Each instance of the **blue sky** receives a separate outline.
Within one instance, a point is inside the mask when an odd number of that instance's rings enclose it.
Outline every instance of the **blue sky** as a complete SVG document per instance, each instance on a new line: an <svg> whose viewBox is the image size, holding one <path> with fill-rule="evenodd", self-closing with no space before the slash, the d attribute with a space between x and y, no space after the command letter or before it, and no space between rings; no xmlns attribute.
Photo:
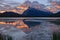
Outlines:
<svg viewBox="0 0 60 40"><path fill-rule="evenodd" d="M48 0L29 0L32 2L33 1L37 1L42 4L46 4L47 5L48 4ZM26 1L27 0L6 0L9 1L13 1L22 3Z"/></svg>
<svg viewBox="0 0 60 40"><path fill-rule="evenodd" d="M42 4L49 5L49 1L48 3L49 0L28 0L32 2L33 1L37 1ZM26 1L27 0L5 0L7 1L12 1L22 3ZM56 1L60 1L60 0L53 0ZM4 1L4 0L3 0L3 1Z"/></svg>

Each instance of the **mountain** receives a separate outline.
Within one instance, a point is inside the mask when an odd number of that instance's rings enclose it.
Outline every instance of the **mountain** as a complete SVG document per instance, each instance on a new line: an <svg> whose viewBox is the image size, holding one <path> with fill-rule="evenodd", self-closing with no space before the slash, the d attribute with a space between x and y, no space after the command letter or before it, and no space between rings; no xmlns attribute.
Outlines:
<svg viewBox="0 0 60 40"><path fill-rule="evenodd" d="M30 8L30 6L28 9L21 14L16 13L12 12L8 12L0 13L0 17L60 17L60 12L56 13L54 13L47 11L38 10L34 8Z"/></svg>
<svg viewBox="0 0 60 40"><path fill-rule="evenodd" d="M23 16L32 17L49 17L54 14L50 12L46 12L39 10L32 8L30 8L28 9L22 14Z"/></svg>
<svg viewBox="0 0 60 40"><path fill-rule="evenodd" d="M51 16L57 17L60 17L60 11L58 12Z"/></svg>
<svg viewBox="0 0 60 40"><path fill-rule="evenodd" d="M17 13L11 12L3 12L5 13L0 13L0 17L18 17L21 16Z"/></svg>

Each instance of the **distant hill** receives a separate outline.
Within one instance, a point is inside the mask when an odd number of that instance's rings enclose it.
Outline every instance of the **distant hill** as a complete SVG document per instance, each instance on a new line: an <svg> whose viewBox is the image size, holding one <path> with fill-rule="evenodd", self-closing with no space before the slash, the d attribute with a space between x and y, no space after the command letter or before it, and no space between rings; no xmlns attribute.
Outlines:
<svg viewBox="0 0 60 40"><path fill-rule="evenodd" d="M20 14L12 12L8 12L0 13L0 17L60 17L60 12L54 14L54 13L48 11L47 13L47 11L43 11L32 8L27 9L24 13L23 11L23 14Z"/></svg>
<svg viewBox="0 0 60 40"><path fill-rule="evenodd" d="M19 17L21 16L17 13L11 12L3 12L5 13L0 13L0 17Z"/></svg>
<svg viewBox="0 0 60 40"><path fill-rule="evenodd" d="M49 17L54 14L50 12L46 12L39 10L32 8L30 8L24 12L23 15L23 16L32 17L37 17L35 16L40 17Z"/></svg>
<svg viewBox="0 0 60 40"><path fill-rule="evenodd" d="M51 16L56 17L60 17L60 12L58 12L53 15Z"/></svg>

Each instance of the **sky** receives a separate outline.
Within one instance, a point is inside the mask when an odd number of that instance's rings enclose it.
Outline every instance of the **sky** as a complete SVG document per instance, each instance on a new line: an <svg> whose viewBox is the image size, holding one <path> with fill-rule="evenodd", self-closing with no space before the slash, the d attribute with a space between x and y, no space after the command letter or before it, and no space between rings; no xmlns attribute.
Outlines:
<svg viewBox="0 0 60 40"><path fill-rule="evenodd" d="M35 1L37 1L41 4L50 5L49 0L28 0L32 2ZM0 0L1 1L12 1L22 3L26 1L27 0ZM60 1L58 0L52 0L55 1Z"/></svg>
<svg viewBox="0 0 60 40"><path fill-rule="evenodd" d="M32 2L33 1L38 1L40 3L44 4L48 4L48 1L46 0L28 0ZM14 0L14 1L23 3L23 2L27 0Z"/></svg>
<svg viewBox="0 0 60 40"><path fill-rule="evenodd" d="M48 0L28 0L32 2L34 1L38 1L39 3L48 5L48 3L49 5ZM27 0L5 0L8 1L12 1L22 3L26 1Z"/></svg>
<svg viewBox="0 0 60 40"><path fill-rule="evenodd" d="M49 5L49 3L50 5L49 0L28 0L32 2L35 1L37 1L42 4ZM27 0L13 0L13 1L22 3L26 1ZM52 0L55 1L60 1L60 0Z"/></svg>

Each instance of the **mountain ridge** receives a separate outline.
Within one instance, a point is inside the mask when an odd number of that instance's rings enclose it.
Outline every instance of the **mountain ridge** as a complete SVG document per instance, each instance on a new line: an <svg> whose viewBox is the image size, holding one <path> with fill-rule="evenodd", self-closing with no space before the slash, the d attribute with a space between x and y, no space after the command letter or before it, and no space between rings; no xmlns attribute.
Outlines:
<svg viewBox="0 0 60 40"><path fill-rule="evenodd" d="M31 8L27 9L27 10L22 13L24 14L20 14L12 12L8 12L0 13L0 17L60 17L60 12L57 13L47 12L35 9L36 8Z"/></svg>

